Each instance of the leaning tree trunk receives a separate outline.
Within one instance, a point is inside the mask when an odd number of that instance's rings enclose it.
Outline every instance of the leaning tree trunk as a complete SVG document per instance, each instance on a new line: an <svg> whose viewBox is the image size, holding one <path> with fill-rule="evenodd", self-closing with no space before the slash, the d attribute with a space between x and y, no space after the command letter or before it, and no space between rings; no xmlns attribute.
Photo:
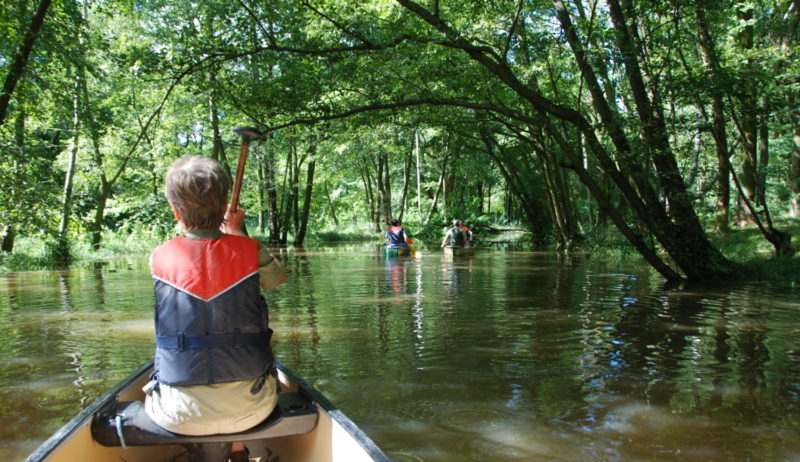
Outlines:
<svg viewBox="0 0 800 462"><path fill-rule="evenodd" d="M617 44L620 49L628 80L637 111L642 120L645 140L651 150L654 164L658 173L659 185L669 202L669 220L656 222L656 229L652 230L669 254L690 278L707 278L726 268L732 269L731 263L726 259L711 245L693 208L681 177L677 163L668 141L668 133L661 108L656 98L650 99L642 76L637 57L643 55L629 35L627 25L618 0L608 0L609 12L617 34Z"/></svg>
<svg viewBox="0 0 800 462"><path fill-rule="evenodd" d="M532 233L532 240L537 246L542 246L546 243L548 230L550 229L552 221L546 214L546 206L542 201L539 189L530 184L535 175L527 168L533 162L526 158L520 160L515 158L513 154L507 152L491 137L485 128L481 126L481 137L487 154L494 162L503 177L512 197L516 200L522 210L524 219ZM532 140L526 139L527 143L532 144ZM511 204L513 200L506 203Z"/></svg>
<svg viewBox="0 0 800 462"><path fill-rule="evenodd" d="M9 195L11 202L8 207L12 209L20 207L21 198L19 188L17 186L17 179L19 176L19 159L25 159L26 153L25 135L26 117L26 112L23 110L19 110L16 115L15 126L15 149L12 150L12 169L11 180ZM5 224L3 231L1 247L2 251L10 253L13 252L16 236L16 227L14 222L10 221ZM11 214L16 222L16 212Z"/></svg>
<svg viewBox="0 0 800 462"><path fill-rule="evenodd" d="M0 127L4 124L11 97L18 83L22 78L26 65L33 48L34 44L37 39L48 9L52 0L41 0L35 14L23 40L22 46L20 47L11 64L3 86L2 92L0 92Z"/></svg>
<svg viewBox="0 0 800 462"><path fill-rule="evenodd" d="M673 155L669 149L665 150L660 144L667 140L662 121L650 116L656 115L649 106L635 105L649 115L642 118L646 128L644 132L648 142L655 142L653 161L659 173L660 187L670 200L670 215L659 201L653 187L645 182L640 196L627 179L632 175L636 177L637 170L621 172L611 157L608 149L594 133L595 127L579 112L572 108L558 104L545 97L535 88L524 83L513 73L504 57L493 53L485 47L470 41L460 34L450 23L443 21L435 14L411 0L396 0L403 6L417 15L441 33L446 46L463 50L469 57L481 65L532 109L531 113L535 118L547 114L572 124L584 134L600 165L615 183L633 211L658 239L662 246L690 279L708 279L730 275L734 269L733 263L726 259L709 242L692 207ZM593 104L606 112L600 114L605 130L617 151L618 159L636 159L623 127L613 116L578 36L574 29L570 15L562 0L553 0L554 6L578 65L592 95ZM629 39L621 28L617 43L625 61L625 68L630 86L641 86L630 93L636 99L647 98L647 91L641 83L642 77L635 65L636 52L630 53ZM615 2L609 1L610 10L615 10ZM646 173L638 166L638 173ZM637 162L629 162L636 168ZM629 95L621 94L623 100Z"/></svg>

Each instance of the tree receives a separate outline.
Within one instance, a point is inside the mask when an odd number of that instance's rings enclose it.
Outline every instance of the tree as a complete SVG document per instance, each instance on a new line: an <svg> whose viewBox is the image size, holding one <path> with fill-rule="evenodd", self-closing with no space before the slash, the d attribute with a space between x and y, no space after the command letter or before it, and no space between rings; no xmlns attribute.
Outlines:
<svg viewBox="0 0 800 462"><path fill-rule="evenodd" d="M12 95L18 83L22 78L26 65L45 19L46 15L52 0L40 0L37 10L34 15L20 47L18 49L6 77L0 97L0 127L5 121L8 108Z"/></svg>

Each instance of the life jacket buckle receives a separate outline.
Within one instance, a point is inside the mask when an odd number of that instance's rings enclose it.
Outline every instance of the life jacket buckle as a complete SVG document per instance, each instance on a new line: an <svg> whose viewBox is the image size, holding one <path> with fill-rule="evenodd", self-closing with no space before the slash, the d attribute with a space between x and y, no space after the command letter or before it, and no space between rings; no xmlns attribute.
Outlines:
<svg viewBox="0 0 800 462"><path fill-rule="evenodd" d="M176 336L177 344L177 349L180 350L184 350L185 338L184 334L183 332L179 332Z"/></svg>

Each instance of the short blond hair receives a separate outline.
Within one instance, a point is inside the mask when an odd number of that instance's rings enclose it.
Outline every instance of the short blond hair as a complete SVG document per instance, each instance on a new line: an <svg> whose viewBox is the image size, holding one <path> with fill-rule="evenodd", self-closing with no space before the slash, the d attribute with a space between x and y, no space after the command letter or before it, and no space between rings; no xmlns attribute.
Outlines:
<svg viewBox="0 0 800 462"><path fill-rule="evenodd" d="M227 203L227 198L230 185L230 178L227 172L213 159L196 155L187 155L176 160L172 165L165 178L165 194L169 204L179 212L184 229L188 230L205 229L218 229L223 221Z"/></svg>

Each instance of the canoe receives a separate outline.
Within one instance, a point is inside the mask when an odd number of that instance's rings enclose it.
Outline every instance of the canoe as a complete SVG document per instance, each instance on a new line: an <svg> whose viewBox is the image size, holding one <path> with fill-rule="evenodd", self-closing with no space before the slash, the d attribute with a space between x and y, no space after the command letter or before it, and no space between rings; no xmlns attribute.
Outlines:
<svg viewBox="0 0 800 462"><path fill-rule="evenodd" d="M474 255L475 251L476 251L477 247L473 246L471 247L444 247L443 251L445 256L470 256Z"/></svg>
<svg viewBox="0 0 800 462"><path fill-rule="evenodd" d="M393 256L407 256L411 254L411 250L410 247L398 248L383 247L386 256L392 257Z"/></svg>
<svg viewBox="0 0 800 462"><path fill-rule="evenodd" d="M227 446L230 441L244 441L250 452L251 459L261 457L261 461L328 462L374 461L385 462L391 461L368 436L319 392L288 368L278 362L278 373L280 391L277 409L263 422L252 429L239 433L202 436L188 436L171 433L160 428L147 418L142 409L144 394L141 389L148 382L153 365L151 361L109 390L60 429L27 458L26 462L67 462L124 461L131 462L204 461L226 461Z"/></svg>

